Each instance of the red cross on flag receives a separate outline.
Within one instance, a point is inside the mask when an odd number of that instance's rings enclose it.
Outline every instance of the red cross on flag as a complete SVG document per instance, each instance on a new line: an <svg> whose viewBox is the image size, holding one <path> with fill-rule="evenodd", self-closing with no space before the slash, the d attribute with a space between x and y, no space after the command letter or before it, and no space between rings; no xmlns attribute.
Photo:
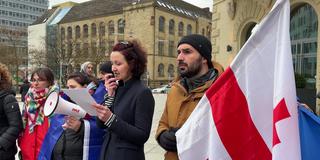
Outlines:
<svg viewBox="0 0 320 160"><path fill-rule="evenodd" d="M230 159L243 160L301 160L296 94L290 40L289 31L290 9L289 0L278 0L273 7L268 15L264 18L255 31L230 65L217 81L211 86L181 129L176 133L179 158L183 160L226 160Z"/></svg>

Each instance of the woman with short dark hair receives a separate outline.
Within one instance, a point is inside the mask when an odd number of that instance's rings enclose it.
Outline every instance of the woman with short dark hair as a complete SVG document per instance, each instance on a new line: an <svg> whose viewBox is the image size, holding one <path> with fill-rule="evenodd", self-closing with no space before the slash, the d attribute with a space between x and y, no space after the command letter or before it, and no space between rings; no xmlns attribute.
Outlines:
<svg viewBox="0 0 320 160"><path fill-rule="evenodd" d="M112 63L112 70L114 74L114 77L110 77L106 82L106 87L108 91L106 98L105 105L100 105L98 104L92 105L96 108L98 120L97 122L100 127L107 130L102 147L100 160L128 160L128 156L130 160L145 160L144 149L144 143L148 140L150 133L154 108L154 99L150 90L141 83L141 75L146 71L147 55L141 45L135 40L132 41L117 43L113 48L112 52L110 55L110 59Z"/></svg>
<svg viewBox="0 0 320 160"><path fill-rule="evenodd" d="M15 93L12 89L11 81L11 77L7 67L4 64L0 63L0 155L2 160L14 160L15 158L15 154L17 153L16 138L17 140L19 134L22 129L22 120L18 103L15 97Z"/></svg>
<svg viewBox="0 0 320 160"><path fill-rule="evenodd" d="M54 160L97 160L98 155L99 156L101 144L102 144L104 131L97 127L95 117L87 115L86 117L80 119L76 117L67 115L59 114L55 114L50 118L51 122L50 127L46 136L43 143L40 153L37 159ZM76 72L69 75L67 79L67 85L69 89L77 89L86 88L90 82L89 78L85 75L79 72ZM72 102L70 98L63 94L62 97L66 100Z"/></svg>
<svg viewBox="0 0 320 160"><path fill-rule="evenodd" d="M39 68L32 72L31 77L31 87L26 95L23 109L22 113L22 117L24 129L20 138L19 136L18 142L23 160L33 160L37 159L43 140L46 134L49 127L49 121L48 117L45 117L43 112L44 104L48 96L51 92L55 92L59 90L57 86L54 86L54 76L52 72L49 68Z"/></svg>

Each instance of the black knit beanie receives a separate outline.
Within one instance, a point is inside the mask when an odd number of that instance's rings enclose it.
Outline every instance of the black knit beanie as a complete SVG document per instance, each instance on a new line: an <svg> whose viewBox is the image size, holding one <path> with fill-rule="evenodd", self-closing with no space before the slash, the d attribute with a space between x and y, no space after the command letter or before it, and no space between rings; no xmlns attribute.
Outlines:
<svg viewBox="0 0 320 160"><path fill-rule="evenodd" d="M190 45L198 51L201 55L203 57L208 60L208 68L213 68L213 65L211 60L212 56L211 55L212 49L211 42L204 36L197 34L192 34L182 37L182 38L178 44L178 46L182 44L188 44Z"/></svg>

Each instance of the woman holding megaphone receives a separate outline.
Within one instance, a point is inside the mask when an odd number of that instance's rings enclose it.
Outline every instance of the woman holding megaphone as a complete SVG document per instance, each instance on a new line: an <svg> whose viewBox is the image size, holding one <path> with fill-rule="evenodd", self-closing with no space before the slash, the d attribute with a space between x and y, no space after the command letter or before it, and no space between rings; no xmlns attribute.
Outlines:
<svg viewBox="0 0 320 160"><path fill-rule="evenodd" d="M36 160L38 156L43 140L46 134L49 127L49 118L45 117L43 112L44 104L48 96L52 92L56 92L60 89L54 85L54 76L52 72L49 68L37 68L31 75L31 86L28 92L25 97L24 108L23 106L22 115L23 125L24 129L18 140L18 144L20 148L21 152L20 152L23 160Z"/></svg>
<svg viewBox="0 0 320 160"><path fill-rule="evenodd" d="M92 105L96 108L98 120L97 122L100 127L107 130L104 137L104 141L101 150L100 160L145 160L144 151L144 143L148 140L150 133L154 108L154 99L150 90L141 83L141 75L146 71L147 58L147 54L137 41L133 40L128 42L120 42L115 45L111 54L110 55L110 59L112 63L112 70L114 74L114 77L110 77L106 82L106 87L108 91L106 98L106 102L104 105L96 104Z"/></svg>
<svg viewBox="0 0 320 160"><path fill-rule="evenodd" d="M51 119L50 127L46 136L44 140L45 145L42 146L38 159L57 160L78 160L97 160L100 153L100 149L103 139L102 139L104 131L96 126L96 121L94 117L88 116L79 119L79 118L67 115L59 114L55 114ZM86 88L90 82L89 78L80 72L76 72L68 76L67 85L69 89L75 89ZM67 96L63 95L64 99L72 102ZM65 105L70 105L70 103L65 103Z"/></svg>

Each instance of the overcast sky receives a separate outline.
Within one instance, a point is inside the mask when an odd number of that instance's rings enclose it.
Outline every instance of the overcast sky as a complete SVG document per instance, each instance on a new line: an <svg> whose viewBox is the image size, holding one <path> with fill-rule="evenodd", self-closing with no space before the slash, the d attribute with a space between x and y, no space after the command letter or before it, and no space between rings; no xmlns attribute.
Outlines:
<svg viewBox="0 0 320 160"><path fill-rule="evenodd" d="M211 9L213 4L213 0L183 0L185 1L192 4L202 8L206 7L210 7L210 11ZM82 2L89 1L87 0L49 0L49 6L50 6L60 3L68 1L79 2L79 3Z"/></svg>

